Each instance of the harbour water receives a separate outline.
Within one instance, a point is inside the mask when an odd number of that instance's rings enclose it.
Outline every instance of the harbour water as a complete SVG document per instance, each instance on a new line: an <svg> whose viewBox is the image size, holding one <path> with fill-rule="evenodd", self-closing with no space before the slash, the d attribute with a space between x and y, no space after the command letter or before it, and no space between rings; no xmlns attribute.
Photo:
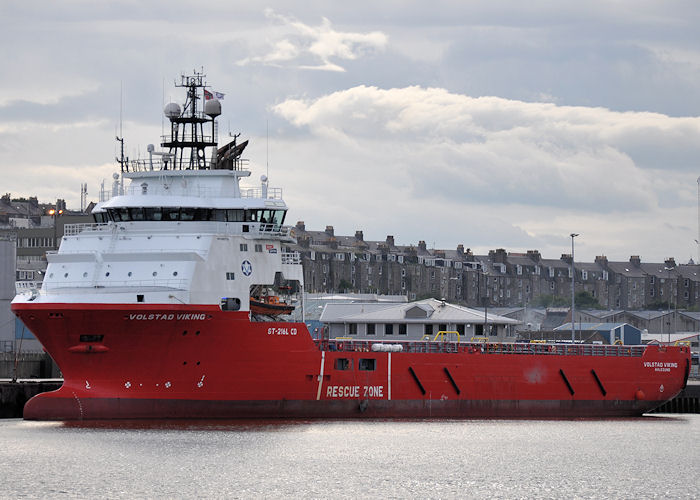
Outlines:
<svg viewBox="0 0 700 500"><path fill-rule="evenodd" d="M621 420L597 420L303 421L185 422L181 421L81 423L32 422L16 419L0 420L0 498L480 498L700 498L700 414L661 415Z"/></svg>

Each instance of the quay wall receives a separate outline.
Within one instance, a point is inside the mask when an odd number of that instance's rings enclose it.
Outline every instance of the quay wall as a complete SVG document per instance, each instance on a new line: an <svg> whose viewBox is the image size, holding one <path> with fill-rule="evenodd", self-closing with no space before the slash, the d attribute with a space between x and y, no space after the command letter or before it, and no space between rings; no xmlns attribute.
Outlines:
<svg viewBox="0 0 700 500"><path fill-rule="evenodd" d="M21 418L25 403L32 397L37 394L44 392L56 390L63 384L61 380L39 380L35 381L22 381L18 382L6 381L0 381L0 418Z"/></svg>
<svg viewBox="0 0 700 500"><path fill-rule="evenodd" d="M700 413L700 381L689 381L687 387L677 396L672 400L666 403L652 412L655 413Z"/></svg>

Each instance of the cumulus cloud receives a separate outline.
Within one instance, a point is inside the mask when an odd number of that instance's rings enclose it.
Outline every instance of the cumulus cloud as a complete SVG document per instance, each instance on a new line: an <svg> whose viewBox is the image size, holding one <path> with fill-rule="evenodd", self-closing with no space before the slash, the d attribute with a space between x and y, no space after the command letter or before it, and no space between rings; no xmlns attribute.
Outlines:
<svg viewBox="0 0 700 500"><path fill-rule="evenodd" d="M246 65L255 63L279 66L287 63L301 69L321 70L325 71L344 72L344 68L332 60L353 60L366 53L384 49L388 39L384 33L376 31L365 33L344 32L333 29L330 21L325 16L319 26L311 26L293 18L277 14L271 9L266 9L266 16L281 26L283 32L280 39L268 42L267 52L262 55L245 58L238 61L238 65Z"/></svg>
<svg viewBox="0 0 700 500"><path fill-rule="evenodd" d="M306 146L312 147L320 189L334 193L328 204L354 207L356 220L377 220L377 214L400 214L405 232L426 240L434 230L438 239L466 224L479 230L463 229L464 235L482 239L487 231L493 243L511 247L514 241L546 250L552 241L563 243L572 226L589 230L588 242L604 248L607 241L629 238L634 229L638 238L649 224L663 226L684 212L692 199L685 173L700 152L700 118L678 118L656 113L622 113L605 109L517 101L495 97L472 97L437 88L410 87L389 89L359 86L313 99L289 99L273 107L277 114L308 134ZM668 157L684 166L669 169ZM608 229L594 236L603 219ZM423 226L419 232L411 224ZM646 154L653 149L657 155Z"/></svg>
<svg viewBox="0 0 700 500"><path fill-rule="evenodd" d="M275 111L295 125L307 127L311 133L342 144L383 143L380 151L391 150L397 155L391 163L382 167L407 176L419 176L423 179L412 188L417 197L462 196L488 204L520 202L551 207L565 205L603 213L618 210L626 211L648 208L656 204L654 180L656 170L666 168L670 160L686 169L694 166L693 159L700 156L700 118L676 118L654 113L621 113L603 109L523 102L494 97L475 98L435 88L410 87L386 90L373 87L360 86L312 100L288 100L276 106Z"/></svg>

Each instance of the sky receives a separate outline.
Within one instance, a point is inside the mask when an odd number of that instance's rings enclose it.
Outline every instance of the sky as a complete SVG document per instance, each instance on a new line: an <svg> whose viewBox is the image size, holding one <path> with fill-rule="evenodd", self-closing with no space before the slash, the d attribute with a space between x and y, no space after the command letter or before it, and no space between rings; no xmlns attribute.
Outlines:
<svg viewBox="0 0 700 500"><path fill-rule="evenodd" d="M88 200L97 201L101 182L118 170L115 161L120 124L130 158L145 157L148 143L158 144L162 129L164 103L184 100L174 83L181 74L203 69L211 89L225 93L219 125L220 144L233 132L252 141L246 152L254 182L267 173L272 186L281 187L290 210L286 222L305 221L307 229L320 230L331 224L337 234L350 235L361 229L366 240L382 240L392 234L397 244L414 245L423 239L430 248L455 249L460 243L479 255L500 247L514 253L537 249L547 259L571 252L571 233L576 233L575 260L592 262L598 254L620 262L638 254L644 262L698 260L700 233L700 1L467 1L243 2L236 0L199 2L165 1L0 1L0 190L15 197L36 195L44 203L63 197L70 208L80 208L80 184L88 184Z"/></svg>

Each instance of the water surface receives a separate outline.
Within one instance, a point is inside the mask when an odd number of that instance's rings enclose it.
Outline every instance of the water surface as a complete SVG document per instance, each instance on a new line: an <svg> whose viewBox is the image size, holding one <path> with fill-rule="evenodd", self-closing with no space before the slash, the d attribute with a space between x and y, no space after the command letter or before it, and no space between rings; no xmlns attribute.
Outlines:
<svg viewBox="0 0 700 500"><path fill-rule="evenodd" d="M16 419L0 421L0 496L4 498L300 498L561 498L698 498L700 494L700 415L659 415L625 420L503 420L337 421L189 421L78 423L28 422Z"/></svg>

